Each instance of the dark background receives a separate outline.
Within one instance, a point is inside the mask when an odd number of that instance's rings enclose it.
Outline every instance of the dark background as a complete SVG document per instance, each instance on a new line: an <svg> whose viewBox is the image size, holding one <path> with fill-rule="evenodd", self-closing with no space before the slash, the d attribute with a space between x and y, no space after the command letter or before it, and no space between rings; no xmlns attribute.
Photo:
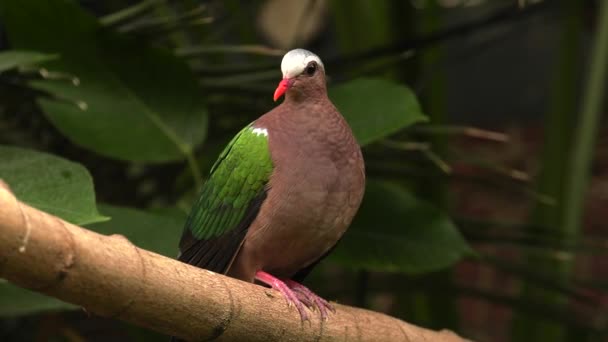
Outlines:
<svg viewBox="0 0 608 342"><path fill-rule="evenodd" d="M464 0L370 1L159 1L143 14L126 19L109 29L142 43L178 53L191 47L265 46L264 52L243 53L226 50L183 58L199 81L201 97L205 99L209 118L207 138L194 152L204 175L226 141L242 126L274 106L270 97L280 77L279 66L282 51L295 47L309 48L323 58L333 87L363 76L379 78L410 87L430 120L404 129L364 147L368 178L388 182L396 189L404 189L434 207L425 224L438 217L455 226L477 255L462 253L458 261L430 270L413 261L415 272L400 268L389 272L386 258L357 267L357 249L350 249L320 265L308 280L308 285L326 298L387 313L418 325L436 329L450 329L476 341L604 341L606 333L606 206L608 202L606 142L600 120L592 122L594 130L578 130L589 88L589 75L599 72L591 67L591 59L600 24L600 1L468 1ZM0 73L0 144L25 147L48 152L83 164L93 177L97 202L155 212L177 209L183 215L197 192L184 160L156 163L122 160L102 155L71 141L62 134L34 100L41 95L26 85L38 76L30 74ZM163 336L117 322L88 315L83 311L50 305L51 311L35 305L17 314L5 296L0 324L0 339L10 341L48 341L165 340ZM416 216L382 214L383 205L368 204L360 219L370 231L385 225L417 226ZM585 159L591 169L582 191L568 191L564 184L581 176L573 169L572 155L580 152L576 145L591 135L593 144ZM81 1L79 5L100 18L138 2L113 0L109 1ZM583 216L574 230L565 228L564 213L573 208L583 208ZM194 17L209 23L192 25L179 14L202 5L205 9ZM414 148L392 149L386 140L426 145L433 154ZM9 30L3 30L0 16L0 50L15 48ZM151 18L171 18L168 23L136 26ZM442 172L442 164L448 165L450 173Z"/></svg>

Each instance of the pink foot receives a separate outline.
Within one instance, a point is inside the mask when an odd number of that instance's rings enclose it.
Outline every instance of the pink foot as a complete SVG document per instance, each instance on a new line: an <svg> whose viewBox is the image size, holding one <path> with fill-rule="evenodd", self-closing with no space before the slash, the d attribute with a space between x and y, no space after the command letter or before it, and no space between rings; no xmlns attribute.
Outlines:
<svg viewBox="0 0 608 342"><path fill-rule="evenodd" d="M294 305L298 311L301 317L301 321L309 320L308 315L305 310L304 306L293 291L282 281L275 277L263 271L258 271L254 277L261 282L270 286L274 289L282 293L286 299L289 306Z"/></svg>
<svg viewBox="0 0 608 342"><path fill-rule="evenodd" d="M320 297L314 293L309 289L303 285L296 282L289 279L285 280L285 284L294 292L300 301L304 303L307 307L312 309L317 308L319 311L323 320L328 320L328 310L335 313L335 310L331 304L324 299Z"/></svg>

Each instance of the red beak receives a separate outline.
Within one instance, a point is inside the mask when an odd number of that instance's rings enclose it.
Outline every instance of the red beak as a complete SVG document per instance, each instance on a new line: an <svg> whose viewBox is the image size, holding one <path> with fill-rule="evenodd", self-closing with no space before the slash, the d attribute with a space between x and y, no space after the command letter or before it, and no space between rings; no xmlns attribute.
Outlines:
<svg viewBox="0 0 608 342"><path fill-rule="evenodd" d="M274 93L274 97L273 98L275 102L288 90L292 83L289 78L285 78L281 80Z"/></svg>

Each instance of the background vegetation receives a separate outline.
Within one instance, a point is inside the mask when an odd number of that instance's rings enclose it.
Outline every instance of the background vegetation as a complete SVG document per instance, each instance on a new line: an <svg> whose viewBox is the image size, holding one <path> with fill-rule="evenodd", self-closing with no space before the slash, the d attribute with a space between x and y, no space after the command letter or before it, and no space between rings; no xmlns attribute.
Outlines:
<svg viewBox="0 0 608 342"><path fill-rule="evenodd" d="M329 74L330 96L349 122L363 148L369 180L363 205L340 247L309 276L308 285L327 298L384 312L430 329L447 328L479 341L529 341L604 341L607 330L605 255L606 158L599 132L608 44L608 4L592 1L434 1L367 1L363 0L249 1L142 0L136 1L0 0L0 177L8 183L21 201L98 232L124 234L138 246L174 257L185 216L219 151L239 129L276 105L270 99L280 76L280 57L291 47L306 47L322 56ZM68 304L0 282L0 339L5 340L166 340L164 336L92 316Z"/></svg>

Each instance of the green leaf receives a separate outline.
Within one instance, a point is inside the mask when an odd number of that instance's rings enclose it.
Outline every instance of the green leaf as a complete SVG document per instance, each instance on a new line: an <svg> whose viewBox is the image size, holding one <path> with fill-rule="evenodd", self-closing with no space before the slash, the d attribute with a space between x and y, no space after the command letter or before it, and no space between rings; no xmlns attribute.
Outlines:
<svg viewBox="0 0 608 342"><path fill-rule="evenodd" d="M150 212L128 208L105 205L100 205L101 210L113 218L109 221L87 225L88 229L107 235L114 234L120 234L125 236L138 247L148 250L173 258L177 255L179 238L180 238L186 216L181 211L169 209L159 212ZM42 311L75 309L77 306L35 292L20 288L8 283L0 283L0 316L17 316L37 313Z"/></svg>
<svg viewBox="0 0 608 342"><path fill-rule="evenodd" d="M95 194L92 179L88 171L81 165L53 155L25 149L0 145L0 178L6 182L18 199L34 207L59 217L74 224L84 224L106 220L107 218L100 215L95 205Z"/></svg>
<svg viewBox="0 0 608 342"><path fill-rule="evenodd" d="M415 198L412 194L397 185L378 181L369 181L363 203L353 223L334 252L330 255L328 259L350 267L377 271L400 272L411 274L417 274L435 271L450 266L466 255L473 253L448 215L428 203Z"/></svg>
<svg viewBox="0 0 608 342"><path fill-rule="evenodd" d="M206 137L207 121L206 107L196 79L186 64L168 51L148 46L133 37L122 36L102 28L94 17L79 7L76 2L64 0L2 0L0 4L0 17L8 35L11 45L20 49L27 49L60 54L61 59L48 63L47 69L77 76L80 82L78 86L64 80L47 80L31 82L32 87L54 94L59 100L41 98L39 102L45 113L56 127L75 143L109 157L138 161L161 162L192 157L192 151Z"/></svg>
<svg viewBox="0 0 608 342"><path fill-rule="evenodd" d="M349 82L330 88L329 95L333 102L347 120L360 144L365 145L396 132L417 122L426 121L427 117L423 113L415 95L409 88L382 79L360 78Z"/></svg>
<svg viewBox="0 0 608 342"><path fill-rule="evenodd" d="M52 54L45 54L37 52L29 51L10 50L6 51L0 52L0 72L1 72L16 68L20 68L29 66L49 61L57 58L59 56Z"/></svg>
<svg viewBox="0 0 608 342"><path fill-rule="evenodd" d="M0 317L6 317L26 315L46 311L52 311L72 309L78 308L71 304L67 303L55 298L22 288L7 282L0 283Z"/></svg>
<svg viewBox="0 0 608 342"><path fill-rule="evenodd" d="M112 217L110 221L94 224L86 227L92 230L105 235L116 234L120 234L126 237L138 247L164 255L171 258L176 258L178 251L178 246L186 216L185 214L178 210L166 210L162 212L154 212L138 210L129 208L106 205L99 206L103 212Z"/></svg>

